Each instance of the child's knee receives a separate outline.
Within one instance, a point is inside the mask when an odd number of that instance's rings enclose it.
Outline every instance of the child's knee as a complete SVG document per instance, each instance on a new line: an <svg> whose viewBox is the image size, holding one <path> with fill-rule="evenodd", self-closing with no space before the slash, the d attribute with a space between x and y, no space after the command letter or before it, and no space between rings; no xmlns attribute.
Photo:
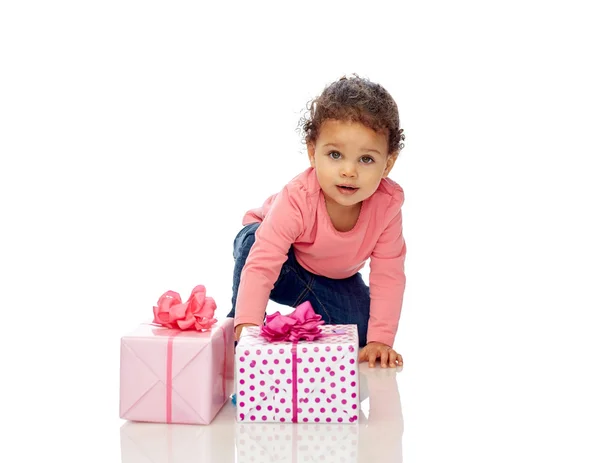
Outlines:
<svg viewBox="0 0 600 463"><path fill-rule="evenodd" d="M256 237L253 229L243 236L237 238L234 247L234 258L244 257L245 260L255 242Z"/></svg>

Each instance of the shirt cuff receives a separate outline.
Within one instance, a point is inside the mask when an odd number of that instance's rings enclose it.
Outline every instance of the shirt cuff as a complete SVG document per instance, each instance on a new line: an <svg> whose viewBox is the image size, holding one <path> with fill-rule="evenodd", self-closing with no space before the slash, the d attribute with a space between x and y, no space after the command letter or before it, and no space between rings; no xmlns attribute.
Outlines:
<svg viewBox="0 0 600 463"><path fill-rule="evenodd" d="M236 316L234 319L234 328L241 324L253 324L258 326L262 326L264 323L264 316L261 318L254 316Z"/></svg>
<svg viewBox="0 0 600 463"><path fill-rule="evenodd" d="M374 342L379 342L393 348L393 347L395 336L391 336L383 334L381 334L371 335L367 334L367 343Z"/></svg>

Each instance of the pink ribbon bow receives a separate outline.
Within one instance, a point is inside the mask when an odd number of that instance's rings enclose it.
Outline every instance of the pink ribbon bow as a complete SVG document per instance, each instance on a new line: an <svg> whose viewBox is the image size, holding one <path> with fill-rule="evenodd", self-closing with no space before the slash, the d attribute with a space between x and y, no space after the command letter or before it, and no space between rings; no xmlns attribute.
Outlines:
<svg viewBox="0 0 600 463"><path fill-rule="evenodd" d="M217 321L214 317L214 312L216 308L216 304L213 298L206 296L206 288L202 285L197 285L192 291L188 300L184 304L178 293L173 291L166 291L159 299L157 305L153 307L154 317L153 323L159 324L168 328L178 328L181 330L188 330L195 329L199 331L210 330L213 324Z"/></svg>
<svg viewBox="0 0 600 463"><path fill-rule="evenodd" d="M315 313L310 302L306 301L301 304L290 314L286 316L276 312L266 317L266 324L261 327L261 336L265 338L270 342L287 341L296 342L303 339L310 341L320 338L322 335L319 325L325 324L321 316Z"/></svg>

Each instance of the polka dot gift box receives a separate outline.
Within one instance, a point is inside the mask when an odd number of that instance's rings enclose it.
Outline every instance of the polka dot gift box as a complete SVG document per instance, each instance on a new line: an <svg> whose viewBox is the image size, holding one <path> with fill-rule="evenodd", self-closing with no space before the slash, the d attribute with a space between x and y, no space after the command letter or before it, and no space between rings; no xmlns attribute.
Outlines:
<svg viewBox="0 0 600 463"><path fill-rule="evenodd" d="M237 421L247 423L282 422L305 423L357 423L359 411L358 340L357 325L324 325L319 316L315 314L309 302L304 302L290 316L282 316L278 312L268 317L264 327L245 327L236 348L235 358Z"/></svg>

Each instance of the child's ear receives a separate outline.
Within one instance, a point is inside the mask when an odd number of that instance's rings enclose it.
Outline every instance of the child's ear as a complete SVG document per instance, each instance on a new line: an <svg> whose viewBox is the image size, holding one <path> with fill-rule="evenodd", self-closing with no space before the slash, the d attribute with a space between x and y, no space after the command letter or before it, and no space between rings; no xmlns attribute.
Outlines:
<svg viewBox="0 0 600 463"><path fill-rule="evenodd" d="M399 152L394 152L387 156L386 163L386 167L383 174L382 178L387 178L393 167L398 157Z"/></svg>
<svg viewBox="0 0 600 463"><path fill-rule="evenodd" d="M307 150L310 163L311 167L315 168L315 147L313 143L309 143L308 145L307 143Z"/></svg>

